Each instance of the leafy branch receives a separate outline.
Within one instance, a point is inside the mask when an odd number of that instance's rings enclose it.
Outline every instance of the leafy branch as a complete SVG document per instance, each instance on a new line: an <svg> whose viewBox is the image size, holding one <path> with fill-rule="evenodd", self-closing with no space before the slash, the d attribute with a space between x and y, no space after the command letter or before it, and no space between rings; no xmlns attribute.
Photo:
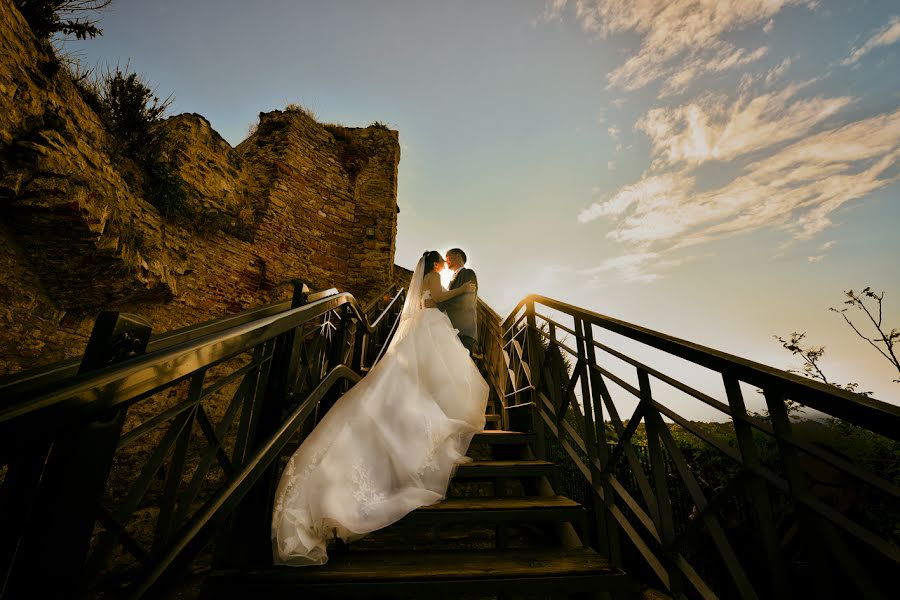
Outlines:
<svg viewBox="0 0 900 600"><path fill-rule="evenodd" d="M900 372L900 363L894 350L894 344L900 342L900 332L895 327L888 334L882 324L882 313L884 293L878 294L872 291L870 287L867 287L857 294L852 289L844 292L848 299L843 303L864 313L874 327L877 334L872 337L863 334L858 326L848 317L849 308L838 309L833 307L829 309L841 316L857 335L866 341L872 346ZM870 307L865 304L866 299L874 301L874 305ZM893 382L900 383L900 379L894 379Z"/></svg>
<svg viewBox="0 0 900 600"><path fill-rule="evenodd" d="M872 392L857 392L858 383L849 383L842 385L833 381L829 381L820 367L819 362L825 354L825 346L803 346L802 342L806 336L806 332L792 332L788 340L776 334L775 339L782 343L783 348L795 355L801 357L803 361L802 370L788 369L788 372L800 374L844 390L870 396Z"/></svg>
<svg viewBox="0 0 900 600"><path fill-rule="evenodd" d="M96 20L83 18L82 15L96 12L109 6L113 0L13 0L15 4L38 38L48 40L55 34L60 33L66 36L73 36L77 39L83 40L101 35L102 31L96 24Z"/></svg>

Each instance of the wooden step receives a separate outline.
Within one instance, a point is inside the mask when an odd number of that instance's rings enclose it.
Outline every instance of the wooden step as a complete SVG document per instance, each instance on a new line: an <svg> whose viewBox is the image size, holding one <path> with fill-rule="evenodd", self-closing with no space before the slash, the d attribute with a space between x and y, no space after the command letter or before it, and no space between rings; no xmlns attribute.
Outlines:
<svg viewBox="0 0 900 600"><path fill-rule="evenodd" d="M565 522L580 521L585 517L581 504L562 496L552 496L544 497L528 496L526 497L478 497L448 498L438 503L417 509L401 520L402 524L430 524L450 522L458 523L473 522L495 523L508 522Z"/></svg>
<svg viewBox="0 0 900 600"><path fill-rule="evenodd" d="M401 522L369 534L344 546L347 552L396 551L435 551L480 550L497 548L498 536L498 526L493 524L463 523L445 523L436 527L406 526ZM506 548L542 548L559 545L554 534L539 526L528 523L508 523L503 525Z"/></svg>
<svg viewBox="0 0 900 600"><path fill-rule="evenodd" d="M483 430L475 434L472 443L485 443L493 445L523 445L533 440L535 434L519 432L502 430ZM290 440L285 446L284 453L293 453L300 445L294 440Z"/></svg>
<svg viewBox="0 0 900 600"><path fill-rule="evenodd" d="M358 597L453 597L466 593L492 594L502 592L536 593L592 591L607 592L631 591L631 580L606 560L587 548L571 549L549 548L499 551L479 550L440 552L385 552L336 554L325 566L309 567L275 567L270 569L241 571L213 570L205 582L204 596L209 598L222 597L289 597L294 594L307 598Z"/></svg>
<svg viewBox="0 0 900 600"><path fill-rule="evenodd" d="M501 430L485 430L476 434L473 439L473 443L485 443L493 445L520 445L528 443L534 438L534 434L520 432Z"/></svg>
<svg viewBox="0 0 900 600"><path fill-rule="evenodd" d="M499 429L501 422L501 415L497 414L490 413L485 415L485 429Z"/></svg>
<svg viewBox="0 0 900 600"><path fill-rule="evenodd" d="M474 461L458 465L454 479L467 479L484 478L482 479L552 476L555 468L554 463L538 460L492 460L490 461Z"/></svg>

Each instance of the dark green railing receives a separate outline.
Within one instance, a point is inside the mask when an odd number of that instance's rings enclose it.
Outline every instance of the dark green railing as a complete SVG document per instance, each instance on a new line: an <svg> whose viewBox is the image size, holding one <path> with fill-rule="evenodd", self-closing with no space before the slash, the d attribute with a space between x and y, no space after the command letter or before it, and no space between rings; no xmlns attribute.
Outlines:
<svg viewBox="0 0 900 600"><path fill-rule="evenodd" d="M536 432L536 454L558 460L560 454L591 492L592 544L618 562L644 573L677 597L791 598L796 597L890 597L900 565L900 490L896 460L900 446L900 408L545 297L529 295L482 344L490 351L502 350L502 361L491 361L508 424ZM812 434L824 430L859 434L890 449L883 462L862 463ZM690 401L716 412L725 423L725 435L681 416L683 403ZM685 383L692 368L718 380L718 392L707 394ZM685 365L669 375L633 357L635 342L645 349L638 354ZM761 392L765 407L762 415L749 412L742 387ZM798 408L816 411L815 422L801 421L790 414ZM625 342L631 355L613 346Z"/></svg>
<svg viewBox="0 0 900 600"><path fill-rule="evenodd" d="M249 566L272 561L268 519L281 456L289 443L296 445L337 398L370 368L393 333L403 301L403 291L386 290L391 302L360 307L351 295L330 290L309 295L298 286L293 299L150 339L150 325L131 315L101 314L83 358L0 380L0 597L154 596L185 577L199 562Z"/></svg>

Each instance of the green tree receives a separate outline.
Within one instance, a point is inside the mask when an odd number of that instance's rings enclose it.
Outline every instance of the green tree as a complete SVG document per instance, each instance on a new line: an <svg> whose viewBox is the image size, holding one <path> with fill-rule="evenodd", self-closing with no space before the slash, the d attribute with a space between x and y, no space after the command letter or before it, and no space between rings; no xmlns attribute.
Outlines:
<svg viewBox="0 0 900 600"><path fill-rule="evenodd" d="M140 162L144 162L158 151L159 139L157 124L161 121L172 100L171 96L161 101L143 79L135 73L129 73L127 65L124 72L117 67L109 70L102 77L99 85L101 98L110 129L124 154Z"/></svg>

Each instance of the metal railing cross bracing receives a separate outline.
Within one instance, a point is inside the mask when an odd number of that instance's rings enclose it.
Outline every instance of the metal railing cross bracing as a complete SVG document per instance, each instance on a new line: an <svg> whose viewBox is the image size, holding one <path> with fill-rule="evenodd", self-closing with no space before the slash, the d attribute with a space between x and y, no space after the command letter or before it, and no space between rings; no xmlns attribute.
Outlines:
<svg viewBox="0 0 900 600"><path fill-rule="evenodd" d="M393 335L404 300L404 290L389 288L364 308L350 294L327 290L313 293L297 284L294 299L150 338L150 325L138 317L109 313L100 316L83 358L0 380L0 597L69 597L90 594L136 597L156 596L187 575L194 558L206 551L207 562L250 565L271 559L268 517L281 460L289 444L298 444L343 392L369 370Z"/></svg>
<svg viewBox="0 0 900 600"><path fill-rule="evenodd" d="M663 587L676 597L729 598L851 597L888 598L900 563L900 472L897 461L900 438L900 407L866 397L542 296L524 298L503 321L486 306L480 307L485 365L503 407L506 427L535 433L535 454L568 468L566 494L591 507L592 545L631 573ZM857 438L884 452L867 456L853 455L851 441ZM718 416L704 424L682 415L698 413L694 405ZM805 411L807 420L797 418L796 411Z"/></svg>

